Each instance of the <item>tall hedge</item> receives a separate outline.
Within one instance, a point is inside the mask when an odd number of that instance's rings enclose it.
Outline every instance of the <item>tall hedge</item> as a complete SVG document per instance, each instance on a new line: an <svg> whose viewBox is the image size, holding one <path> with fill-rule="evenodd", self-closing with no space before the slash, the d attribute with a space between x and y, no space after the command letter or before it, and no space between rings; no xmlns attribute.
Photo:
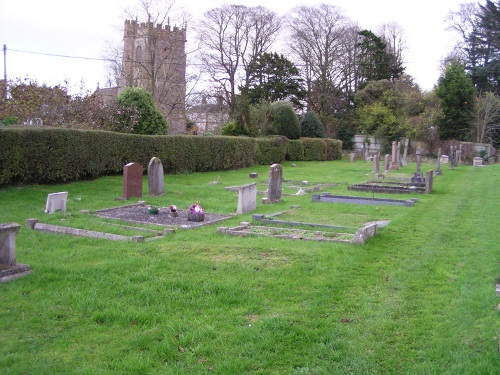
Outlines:
<svg viewBox="0 0 500 375"><path fill-rule="evenodd" d="M256 163L263 165L270 165L276 163L282 163L285 159L287 151L287 145L289 141L286 137L282 136L270 136L263 138L257 138Z"/></svg>
<svg viewBox="0 0 500 375"><path fill-rule="evenodd" d="M323 161L327 160L327 145L324 139L318 138L300 138L304 145L304 161Z"/></svg>
<svg viewBox="0 0 500 375"><path fill-rule="evenodd" d="M304 160L304 143L300 140L289 140L288 144L287 145L287 149L286 160L295 161L300 161Z"/></svg>
<svg viewBox="0 0 500 375"><path fill-rule="evenodd" d="M323 140L326 142L327 150L327 160L341 160L342 158L342 146L343 144L341 140L327 138Z"/></svg>
<svg viewBox="0 0 500 375"><path fill-rule="evenodd" d="M146 170L150 159L155 156L161 159L165 172L172 173L183 173L237 169L251 166L257 163L267 165L284 162L285 157L289 160L328 160L341 159L341 150L342 144L339 140L303 138L299 140L290 140L282 136L272 136L265 138L232 137L220 136L207 137L182 135L166 136L137 135L111 132L49 128L30 128L6 129L0 128L0 186L36 183L47 184L95 178L104 175L121 173L124 165L130 162L138 162Z"/></svg>
<svg viewBox="0 0 500 375"><path fill-rule="evenodd" d="M111 132L62 129L0 129L0 187L17 184L66 182L97 177L103 175L120 173L124 165L130 162L140 163L146 169L150 159L154 156L160 157L166 171L172 173L235 169L251 166L255 163L256 143L255 139L240 137L154 136L125 134Z"/></svg>

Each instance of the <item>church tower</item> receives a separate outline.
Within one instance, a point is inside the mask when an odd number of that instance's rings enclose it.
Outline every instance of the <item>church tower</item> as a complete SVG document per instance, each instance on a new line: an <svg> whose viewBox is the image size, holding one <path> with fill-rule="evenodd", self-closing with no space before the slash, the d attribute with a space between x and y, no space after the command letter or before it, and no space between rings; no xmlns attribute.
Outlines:
<svg viewBox="0 0 500 375"><path fill-rule="evenodd" d="M157 105L165 116L169 124L169 134L181 134L186 133L185 99L186 87L185 77L186 71L186 56L185 52L186 34L186 28L172 27L168 25L154 24L150 22L146 23L139 23L135 21L126 20L124 26L124 49L122 65L122 75L120 81L120 88L135 86L143 88L151 93Z"/></svg>

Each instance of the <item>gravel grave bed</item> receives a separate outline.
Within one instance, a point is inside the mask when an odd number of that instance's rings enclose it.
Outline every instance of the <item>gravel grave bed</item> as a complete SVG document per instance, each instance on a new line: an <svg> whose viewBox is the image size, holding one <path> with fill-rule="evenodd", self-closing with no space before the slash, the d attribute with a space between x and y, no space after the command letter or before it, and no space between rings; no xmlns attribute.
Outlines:
<svg viewBox="0 0 500 375"><path fill-rule="evenodd" d="M148 205L134 204L135 205L130 205L112 208L96 211L96 216L104 218L115 219L134 223L160 225L166 227L176 227L186 229L207 225L225 220L231 218L231 215L224 215L205 212L204 215L204 221L198 222L188 220L188 210L177 210L178 216L174 218L170 213L169 208L165 207L159 207L159 214L150 214L148 211Z"/></svg>

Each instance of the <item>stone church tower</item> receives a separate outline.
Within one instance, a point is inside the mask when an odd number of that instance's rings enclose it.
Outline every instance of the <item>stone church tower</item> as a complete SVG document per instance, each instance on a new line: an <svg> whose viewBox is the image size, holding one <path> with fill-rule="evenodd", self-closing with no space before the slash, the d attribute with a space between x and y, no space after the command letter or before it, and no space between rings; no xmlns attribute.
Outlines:
<svg viewBox="0 0 500 375"><path fill-rule="evenodd" d="M186 56L185 52L186 34L186 28L171 27L167 25L149 23L139 23L135 21L126 20L124 26L124 49L122 65L122 75L119 83L120 88L134 86L142 87L153 95L155 102L166 118L169 124L169 134L179 134L186 133L186 123L185 102L186 84L185 80L186 68Z"/></svg>

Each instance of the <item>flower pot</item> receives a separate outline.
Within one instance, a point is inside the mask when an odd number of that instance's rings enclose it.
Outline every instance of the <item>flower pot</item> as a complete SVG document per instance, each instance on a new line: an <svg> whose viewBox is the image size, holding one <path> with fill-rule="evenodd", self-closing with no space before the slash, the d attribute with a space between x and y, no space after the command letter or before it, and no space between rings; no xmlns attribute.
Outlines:
<svg viewBox="0 0 500 375"><path fill-rule="evenodd" d="M151 209L148 209L149 214L155 214L155 215L159 213L159 209L149 208Z"/></svg>

